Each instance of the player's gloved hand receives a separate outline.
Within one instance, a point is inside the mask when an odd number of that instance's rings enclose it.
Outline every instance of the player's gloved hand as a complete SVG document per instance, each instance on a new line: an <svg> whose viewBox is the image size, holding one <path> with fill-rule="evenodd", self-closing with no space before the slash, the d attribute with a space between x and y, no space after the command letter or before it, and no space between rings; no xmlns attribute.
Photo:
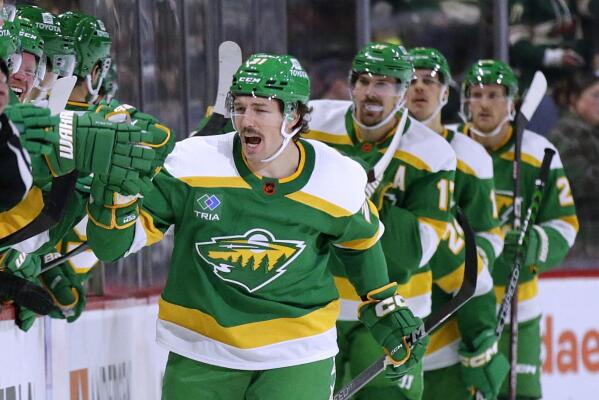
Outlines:
<svg viewBox="0 0 599 400"><path fill-rule="evenodd" d="M99 114L103 114L106 119L112 122L123 123L130 123L141 129L152 136L142 144L155 150L156 154L153 165L156 174L157 173L168 155L173 150L175 143L175 137L167 127L159 122L156 118L149 114L143 113L133 106L126 104L120 104L111 111L106 106L100 110Z"/></svg>
<svg viewBox="0 0 599 400"><path fill-rule="evenodd" d="M31 157L51 154L59 144L59 135L57 130L47 128L59 124L59 119L50 115L50 110L46 108L42 108L29 104L17 104L6 107L5 113L9 119L15 126L20 133L20 138L22 146L27 150Z"/></svg>
<svg viewBox="0 0 599 400"><path fill-rule="evenodd" d="M152 173L152 163L155 157L155 152L142 144L145 140L150 140L152 136L129 124L114 124L99 117L92 113L87 113L81 116L71 111L64 111L59 114L60 123L50 128L60 133L60 142L52 155L48 157L48 162L51 169L56 175L63 175L76 169L83 174L126 175L129 171L142 175Z"/></svg>
<svg viewBox="0 0 599 400"><path fill-rule="evenodd" d="M429 340L428 335L410 346L407 339L422 326L422 320L414 315L406 304L405 299L396 293L398 285L393 282L381 288L373 290L367 294L367 300L362 303L358 311L360 320L370 331L374 338L383 348L386 354L388 363L386 373L387 377L392 380L397 380L417 364L423 357Z"/></svg>
<svg viewBox="0 0 599 400"><path fill-rule="evenodd" d="M0 258L0 268L22 278L30 280L36 277L40 273L41 267L41 260L39 256L25 253L12 249L8 249Z"/></svg>
<svg viewBox="0 0 599 400"><path fill-rule="evenodd" d="M83 285L89 274L78 274L73 270L69 264L66 262L39 275L39 279L49 292L58 308L59 309L48 314L54 318L65 319L69 322L75 321L81 314L85 307L86 301L86 292Z"/></svg>
<svg viewBox="0 0 599 400"><path fill-rule="evenodd" d="M524 238L523 249L524 250L522 262L522 267L527 267L526 269L537 262L537 258L539 243L538 233L532 228L528 236ZM519 247L518 240L520 233L521 232L512 230L506 233L504 241L504 246L502 256L508 263L512 263L515 259Z"/></svg>
<svg viewBox="0 0 599 400"><path fill-rule="evenodd" d="M462 377L468 388L473 392L478 392L486 399L495 399L499 392L501 386L509 370L509 363L507 359L503 354L498 352L498 339L493 330L486 330L476 337L472 344L472 348L468 348L464 343L461 343L458 351L461 364Z"/></svg>
<svg viewBox="0 0 599 400"><path fill-rule="evenodd" d="M92 181L91 190L91 195L87 205L87 209L88 215L94 224L109 229L124 229L134 224L139 215L139 196L136 195L132 196L123 195L108 188L98 177L94 177Z"/></svg>
<svg viewBox="0 0 599 400"><path fill-rule="evenodd" d="M23 331L26 332L32 327L36 320L38 315L34 312L26 308L19 305L16 305L17 314L15 320L16 325Z"/></svg>

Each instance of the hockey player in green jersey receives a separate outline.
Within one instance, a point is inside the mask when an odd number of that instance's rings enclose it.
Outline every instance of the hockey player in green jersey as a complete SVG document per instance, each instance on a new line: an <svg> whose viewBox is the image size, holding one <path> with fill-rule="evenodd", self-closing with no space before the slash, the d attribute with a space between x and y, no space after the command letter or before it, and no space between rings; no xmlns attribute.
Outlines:
<svg viewBox="0 0 599 400"><path fill-rule="evenodd" d="M511 230L513 219L513 192L512 165L514 157L514 143L512 122L514 115L514 102L518 92L517 80L510 67L501 61L491 60L480 60L466 72L461 91L461 115L466 123L458 129L484 146L493 159L494 179L499 216L502 227L506 232L503 253L496 260L492 274L498 303L503 299L509 273L514 261L519 233ZM538 288L538 274L561 263L574 241L579 227L569 183L559 156L557 154L553 159L538 216L528 239L528 247L520 272L518 291L518 374L517 395L519 399L541 399L540 370L540 329L541 307L537 298ZM522 139L520 174L523 216L529 206L545 148L556 149L547 139L529 130L525 130ZM500 341L499 350L507 355L510 328L506 325ZM500 397L507 395L507 379L500 392Z"/></svg>
<svg viewBox="0 0 599 400"><path fill-rule="evenodd" d="M254 54L239 68L233 79L228 102L236 132L222 135L190 138L178 143L153 181L154 190L142 199L123 198L116 193L103 204L94 199L89 204L88 241L100 259L113 260L159 241L170 227L174 226L175 242L167 284L159 301L158 341L170 350L162 394L164 400L216 397L223 399L330 399L335 381L334 357L337 352L335 323L339 310L338 294L328 262L333 253L343 261L350 280L364 300L359 316L390 357L389 369L401 375L413 356L405 338L423 324L406 306L404 299L396 293L397 283L390 283L379 241L383 228L376 211L365 195L366 175L360 165L321 143L300 139L297 135L306 130L309 78L295 57Z"/></svg>
<svg viewBox="0 0 599 400"><path fill-rule="evenodd" d="M414 48L409 51L415 70L415 77L407 93L407 107L413 117L422 122L449 142L457 157L457 166L451 208L454 214L456 205L462 208L475 232L479 256L479 271L475 295L452 318L432 334L424 361L424 399L467 400L472 398L471 390L476 389L488 399L495 398L509 368L506 357L497 352L495 296L490 272L495 259L503 248L503 235L500 230L495 201L492 160L483 147L475 141L444 126L441 120L441 110L448 100L448 88L451 82L450 70L446 59L438 50L431 48ZM433 274L433 310L437 309L450 299L461 284L464 270L465 250L462 229L454 218L430 263ZM488 359L481 363L470 362L482 354L489 354Z"/></svg>
<svg viewBox="0 0 599 400"><path fill-rule="evenodd" d="M453 183L456 160L454 152L444 139L414 119L406 116L405 126L399 126L406 111L403 107L405 96L414 72L409 56L403 47L385 43L369 43L353 59L350 81L352 101L324 100L311 101L311 130L307 137L320 140L359 160L369 172L386 152L392 152L393 156L381 179L370 185L368 190L386 228L381 240L388 266L390 280L400 282L400 291L415 314L425 318L431 311L432 274L428 263L448 228L450 192ZM359 325L356 310L360 300L340 268L336 273L336 281L342 300L341 316L338 322L340 353L336 360L340 373L337 385L343 384L346 378L354 377L379 357L380 351L364 327ZM428 339L424 339L415 347L414 368L398 382L393 382L381 375L356 395L359 399L389 398L419 399L422 394L422 359ZM402 135L397 148L391 144L397 135Z"/></svg>
<svg viewBox="0 0 599 400"><path fill-rule="evenodd" d="M29 19L18 17L14 19L14 25L18 34L22 47L22 58L20 68L15 72L10 75L8 83L10 88L15 94L20 102L25 102L25 100L33 88L39 84L43 79L46 71L46 58L44 54L44 40Z"/></svg>

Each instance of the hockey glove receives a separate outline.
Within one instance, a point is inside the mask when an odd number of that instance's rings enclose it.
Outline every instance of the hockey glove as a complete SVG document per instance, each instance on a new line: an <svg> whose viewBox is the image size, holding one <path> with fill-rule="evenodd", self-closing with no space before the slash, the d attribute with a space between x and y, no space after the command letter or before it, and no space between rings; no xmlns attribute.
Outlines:
<svg viewBox="0 0 599 400"><path fill-rule="evenodd" d="M398 287L397 283L391 283L383 287L372 291L367 294L367 300L362 303L358 311L360 320L370 331L374 338L383 348L387 356L387 364L386 374L389 379L396 381L417 364L423 357L429 340L428 335L410 346L407 341L408 337L422 326L422 320L413 314L402 297L396 293Z"/></svg>
<svg viewBox="0 0 599 400"><path fill-rule="evenodd" d="M523 254L522 267L528 270L537 262L538 246L539 246L538 233L532 228L529 235L524 239L523 248L526 251ZM504 246L502 256L507 263L512 263L515 259L519 247L518 244L519 231L511 231L507 232L504 241Z"/></svg>
<svg viewBox="0 0 599 400"><path fill-rule="evenodd" d="M34 312L26 308L16 304L16 314L15 323L22 331L26 332L32 327L36 320L38 315Z"/></svg>
<svg viewBox="0 0 599 400"><path fill-rule="evenodd" d="M152 136L143 144L155 150L157 156L152 164L156 174L158 172L169 153L173 150L175 143L175 136L171 133L170 129L160 123L156 118L149 114L143 113L132 106L127 104L121 104L112 109L108 106L98 107L97 113L109 121L119 123L130 123L141 129Z"/></svg>
<svg viewBox="0 0 599 400"><path fill-rule="evenodd" d="M57 125L59 121L58 117L50 116L50 110L46 108L41 108L28 104L16 104L6 108L5 113L20 133L20 138L22 146L27 150L31 157L51 154L55 147L59 145L59 136L58 132L47 128Z"/></svg>
<svg viewBox="0 0 599 400"><path fill-rule="evenodd" d="M124 229L134 224L139 215L139 196L136 195L132 196L123 195L113 190L99 179L99 177L94 177L92 181L91 190L91 196L87 206L88 217L98 226L108 229Z"/></svg>
<svg viewBox="0 0 599 400"><path fill-rule="evenodd" d="M83 285L89 274L77 274L68 263L64 263L41 274L39 278L42 284L46 287L58 308L59 309L48 314L54 318L65 319L69 322L75 321L81 314L85 307L86 301L86 292Z"/></svg>
<svg viewBox="0 0 599 400"><path fill-rule="evenodd" d="M8 249L2 256L0 259L0 269L5 270L19 277L30 280L36 277L40 273L41 265L41 261L39 256L23 253L14 249Z"/></svg>
<svg viewBox="0 0 599 400"><path fill-rule="evenodd" d="M461 363L462 378L471 392L477 391L482 394L485 399L495 399L506 376L509 370L509 363L507 359L503 354L498 352L498 339L493 330L488 330L482 332L473 342L474 350L469 349L461 342L458 352Z"/></svg>

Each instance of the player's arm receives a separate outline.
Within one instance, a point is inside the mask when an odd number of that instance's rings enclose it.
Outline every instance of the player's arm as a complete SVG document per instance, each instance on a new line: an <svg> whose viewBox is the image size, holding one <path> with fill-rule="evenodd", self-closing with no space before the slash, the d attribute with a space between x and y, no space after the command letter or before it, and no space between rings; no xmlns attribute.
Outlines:
<svg viewBox="0 0 599 400"><path fill-rule="evenodd" d="M33 181L29 156L21 144L17 134L9 123L6 115L2 114L0 117L0 167L3 172L0 175L0 212L8 210L17 205L27 194L31 187Z"/></svg>
<svg viewBox="0 0 599 400"><path fill-rule="evenodd" d="M179 199L184 199L187 191L186 185L163 170L155 176L152 182L153 187L143 199L136 198L130 201L126 200L115 207L101 204L88 203L87 209L89 218L89 222L87 226L87 238L91 248L99 259L105 261L113 261L139 250L145 246L149 246L161 240L169 227L175 223L177 209L181 210L183 205Z"/></svg>
<svg viewBox="0 0 599 400"><path fill-rule="evenodd" d="M414 271L419 268L426 265L435 252L446 231L450 218L450 207L455 171L451 169L434 172L419 170L408 167L405 171L405 175L401 173L395 175L405 176L405 183L395 181L396 188L391 189L389 193L403 188L406 192L404 200L401 204L394 205L386 200L383 203L382 220L386 229L386 234L381 240L383 248L391 250L389 254L401 264L401 271L409 270ZM393 280L395 269L392 262L388 262L390 274ZM455 156L453 156L453 168L455 168Z"/></svg>
<svg viewBox="0 0 599 400"><path fill-rule="evenodd" d="M498 218L498 211L495 198L494 183L493 178L482 178L456 170L456 201L461 207L475 232L478 252L483 259L488 270L492 271L494 261L500 254L503 248L503 234L500 227L500 222Z"/></svg>

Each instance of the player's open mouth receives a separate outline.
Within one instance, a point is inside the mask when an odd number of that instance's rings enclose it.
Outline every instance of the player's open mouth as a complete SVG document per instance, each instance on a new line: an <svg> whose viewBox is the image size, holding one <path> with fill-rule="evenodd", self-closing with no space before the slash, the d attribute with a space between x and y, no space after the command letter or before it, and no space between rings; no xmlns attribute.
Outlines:
<svg viewBox="0 0 599 400"><path fill-rule="evenodd" d="M379 113L383 111L384 109L382 105L375 103L365 103L363 107L366 112L371 113Z"/></svg>
<svg viewBox="0 0 599 400"><path fill-rule="evenodd" d="M259 136L250 136L244 135L244 137L243 138L246 144L249 148L256 148L262 142L262 138Z"/></svg>
<svg viewBox="0 0 599 400"><path fill-rule="evenodd" d="M9 88L18 96L20 96L23 92L24 90L21 88L16 87L12 86Z"/></svg>

